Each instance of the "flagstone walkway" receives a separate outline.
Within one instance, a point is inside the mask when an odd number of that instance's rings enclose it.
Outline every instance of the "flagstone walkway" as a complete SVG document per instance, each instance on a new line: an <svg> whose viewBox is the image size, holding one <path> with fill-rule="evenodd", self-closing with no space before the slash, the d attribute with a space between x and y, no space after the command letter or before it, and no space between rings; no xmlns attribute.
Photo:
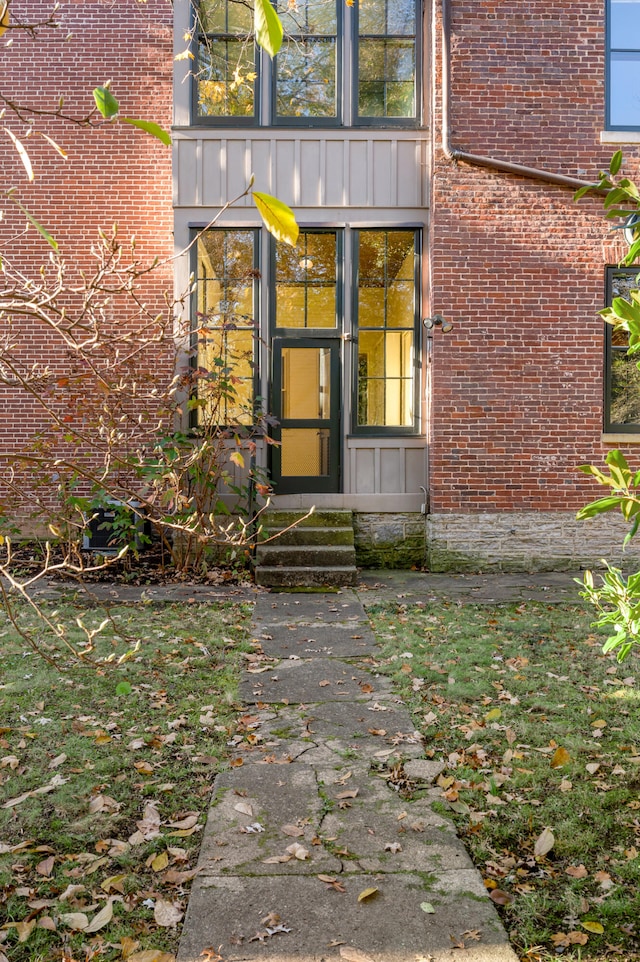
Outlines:
<svg viewBox="0 0 640 962"><path fill-rule="evenodd" d="M200 871L193 884L177 962L332 962L518 962L480 878L443 810L439 791L431 786L443 765L425 758L422 742L404 705L394 696L389 681L371 670L376 643L357 593L347 590L334 594L262 594L257 597L252 628L269 660L255 664L241 682L244 740L255 747L238 753L229 770L216 777L199 863Z"/></svg>

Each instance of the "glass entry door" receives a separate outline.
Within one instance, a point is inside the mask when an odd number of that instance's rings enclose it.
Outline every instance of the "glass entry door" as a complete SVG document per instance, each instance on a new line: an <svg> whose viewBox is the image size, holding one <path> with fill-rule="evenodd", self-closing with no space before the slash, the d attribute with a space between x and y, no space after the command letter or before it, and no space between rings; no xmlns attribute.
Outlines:
<svg viewBox="0 0 640 962"><path fill-rule="evenodd" d="M306 493L335 493L340 491L340 341L336 338L274 338L273 343L273 400L272 409L278 423L274 430L274 440L280 443L272 447L272 480L277 494Z"/></svg>

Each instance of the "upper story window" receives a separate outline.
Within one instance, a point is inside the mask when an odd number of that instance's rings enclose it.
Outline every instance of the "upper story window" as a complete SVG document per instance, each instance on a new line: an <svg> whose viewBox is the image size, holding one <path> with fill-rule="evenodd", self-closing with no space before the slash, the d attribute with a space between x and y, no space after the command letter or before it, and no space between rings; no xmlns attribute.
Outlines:
<svg viewBox="0 0 640 962"><path fill-rule="evenodd" d="M640 372L637 366L637 356L628 356L629 342L629 335L621 330L616 330L609 324L605 324L605 386L604 431L614 433L640 433ZM615 297L622 297L628 300L630 291L638 289L638 266L627 268L607 268L607 304L610 305Z"/></svg>
<svg viewBox="0 0 640 962"><path fill-rule="evenodd" d="M608 129L640 129L640 0L607 0L607 98L606 125Z"/></svg>
<svg viewBox="0 0 640 962"><path fill-rule="evenodd" d="M194 75L193 120L194 124L310 126L415 126L419 119L420 46L418 42L420 18L418 0L363 0L350 6L343 0L275 0L284 30L284 40L279 53L273 61L256 46L252 32L252 8L243 0L200 0L194 34Z"/></svg>

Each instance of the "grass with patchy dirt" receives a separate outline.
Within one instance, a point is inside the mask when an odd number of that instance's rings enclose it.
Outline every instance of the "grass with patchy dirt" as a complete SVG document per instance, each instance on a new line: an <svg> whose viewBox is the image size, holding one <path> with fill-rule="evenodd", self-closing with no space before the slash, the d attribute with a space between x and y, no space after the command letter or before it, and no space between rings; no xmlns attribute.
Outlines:
<svg viewBox="0 0 640 962"><path fill-rule="evenodd" d="M229 756L227 742L236 736L236 691L241 665L254 650L249 632L250 606L239 604L150 604L112 608L113 621L129 635L141 639L140 651L122 667L87 668L55 655L60 671L36 655L0 613L0 889L0 958L16 962L71 962L86 959L173 962L214 777ZM61 604L55 617L68 623L80 615L86 624L103 619L101 611ZM99 643L109 648L108 628Z"/></svg>
<svg viewBox="0 0 640 962"><path fill-rule="evenodd" d="M640 659L636 654L621 665L601 652L603 637L590 627L591 614L582 607L529 604L492 606L414 605L397 604L368 608L382 648L379 669L392 675L426 739L427 754L445 758L446 768L439 780L444 799L502 917L516 951L528 962L557 958L627 962L640 959Z"/></svg>

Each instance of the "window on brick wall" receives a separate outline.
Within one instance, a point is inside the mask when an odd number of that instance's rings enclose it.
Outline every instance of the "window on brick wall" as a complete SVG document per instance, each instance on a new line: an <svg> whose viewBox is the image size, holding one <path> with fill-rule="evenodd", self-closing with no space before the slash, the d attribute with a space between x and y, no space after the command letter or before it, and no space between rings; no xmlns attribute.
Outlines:
<svg viewBox="0 0 640 962"><path fill-rule="evenodd" d="M279 54L273 61L256 46L251 30L251 8L242 0L200 0L194 29L193 96L193 123L226 125L331 126L413 126L419 121L420 27L419 0L363 0L350 6L342 0L275 0L286 33Z"/></svg>
<svg viewBox="0 0 640 962"><path fill-rule="evenodd" d="M622 331L614 331L610 324L605 324L605 402L604 425L605 431L615 433L640 433L640 371L637 367L637 356L627 356L629 344L627 335ZM607 304L611 304L615 297L628 297L629 291L638 288L638 268L612 268L607 269Z"/></svg>
<svg viewBox="0 0 640 962"><path fill-rule="evenodd" d="M256 246L258 232L251 229L221 229L206 231L199 235L195 246L196 288L194 297L193 338L193 362L197 371L196 396L191 399L192 425L205 422L223 424L248 423L252 422L256 380L257 336L255 310L257 289Z"/></svg>
<svg viewBox="0 0 640 962"><path fill-rule="evenodd" d="M640 0L607 0L607 86L606 125L608 129L640 129Z"/></svg>

